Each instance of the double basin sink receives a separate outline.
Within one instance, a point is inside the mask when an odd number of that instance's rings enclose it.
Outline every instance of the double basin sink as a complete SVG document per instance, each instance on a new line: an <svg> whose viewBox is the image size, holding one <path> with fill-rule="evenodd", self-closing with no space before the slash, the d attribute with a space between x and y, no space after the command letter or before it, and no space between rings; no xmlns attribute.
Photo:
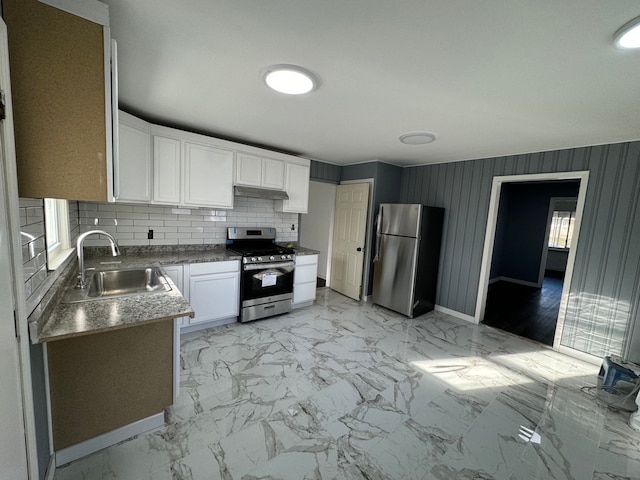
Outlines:
<svg viewBox="0 0 640 480"><path fill-rule="evenodd" d="M87 286L83 289L78 289L72 286L68 288L61 300L65 303L71 303L132 295L166 292L172 289L158 267L143 267L141 268L129 268L113 270L103 270L87 271Z"/></svg>

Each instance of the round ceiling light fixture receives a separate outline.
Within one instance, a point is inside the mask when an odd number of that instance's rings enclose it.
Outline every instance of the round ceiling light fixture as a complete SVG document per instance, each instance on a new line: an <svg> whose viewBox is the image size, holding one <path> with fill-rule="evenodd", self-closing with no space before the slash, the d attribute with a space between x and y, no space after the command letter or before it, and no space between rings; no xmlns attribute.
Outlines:
<svg viewBox="0 0 640 480"><path fill-rule="evenodd" d="M301 67L294 65L275 65L268 68L264 78L265 83L272 89L281 93L291 95L298 95L308 93L317 88L318 82L315 76L307 70Z"/></svg>
<svg viewBox="0 0 640 480"><path fill-rule="evenodd" d="M614 36L614 43L616 47L624 49L635 49L640 48L640 17L637 17L624 25L618 30Z"/></svg>
<svg viewBox="0 0 640 480"><path fill-rule="evenodd" d="M421 145L430 143L436 140L436 134L429 132L410 132L412 133L407 133L400 136L399 139L401 142L410 145Z"/></svg>

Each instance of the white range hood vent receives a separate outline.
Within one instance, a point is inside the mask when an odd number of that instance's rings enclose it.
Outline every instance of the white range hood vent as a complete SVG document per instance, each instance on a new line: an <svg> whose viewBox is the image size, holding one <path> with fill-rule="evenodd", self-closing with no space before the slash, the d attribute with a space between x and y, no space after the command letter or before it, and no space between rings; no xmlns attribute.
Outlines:
<svg viewBox="0 0 640 480"><path fill-rule="evenodd" d="M234 194L237 196L242 196L256 198L262 198L274 200L288 200L289 198L288 194L285 191L258 187L242 186L234 186Z"/></svg>

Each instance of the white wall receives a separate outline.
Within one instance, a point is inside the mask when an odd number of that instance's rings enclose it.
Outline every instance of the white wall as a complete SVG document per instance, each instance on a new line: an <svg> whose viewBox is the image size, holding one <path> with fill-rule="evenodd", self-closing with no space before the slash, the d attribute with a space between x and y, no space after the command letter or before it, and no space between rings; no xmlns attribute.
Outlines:
<svg viewBox="0 0 640 480"><path fill-rule="evenodd" d="M309 202L308 213L300 215L300 245L305 247L314 249L320 252L318 260L318 276L330 282L330 260L329 255L331 248L335 204L336 188L335 184L311 181L309 187Z"/></svg>

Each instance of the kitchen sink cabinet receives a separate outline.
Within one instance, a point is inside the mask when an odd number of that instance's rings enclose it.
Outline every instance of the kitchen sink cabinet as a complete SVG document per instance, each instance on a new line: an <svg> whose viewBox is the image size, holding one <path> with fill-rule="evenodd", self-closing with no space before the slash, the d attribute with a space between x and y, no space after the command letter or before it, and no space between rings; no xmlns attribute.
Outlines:
<svg viewBox="0 0 640 480"><path fill-rule="evenodd" d="M238 260L201 263L185 265L185 281L188 276L188 296L183 292L195 312L195 318L191 319L188 325L183 325L183 331L190 331L228 323L235 320L239 313L240 265Z"/></svg>
<svg viewBox="0 0 640 480"><path fill-rule="evenodd" d="M151 181L152 177L151 160L151 143L150 124L125 112L119 111L118 155L119 161L114 180L114 192L117 202L150 203L151 199Z"/></svg>
<svg viewBox="0 0 640 480"><path fill-rule="evenodd" d="M118 115L112 101L111 44L107 6L94 0L83 2L61 0L40 2L36 0L3 0L3 20L7 23L11 69L11 80L19 193L21 197L42 198L46 197L105 202L113 200L113 117Z"/></svg>
<svg viewBox="0 0 640 480"><path fill-rule="evenodd" d="M289 200L276 200L274 203L274 210L287 213L307 213L308 209L309 184L310 174L310 164L309 160L300 159L296 160L287 161L285 165L285 189L289 197Z"/></svg>
<svg viewBox="0 0 640 480"><path fill-rule="evenodd" d="M316 297L317 272L318 260L318 255L300 255L296 257L296 262L294 274L294 295L292 304L293 308L300 308L312 304Z"/></svg>
<svg viewBox="0 0 640 480"><path fill-rule="evenodd" d="M282 160L262 157L241 152L237 153L235 184L242 185L284 190L284 176L285 162Z"/></svg>
<svg viewBox="0 0 640 480"><path fill-rule="evenodd" d="M153 188L152 203L198 207L233 208L233 180L234 152L217 146L210 138L203 136L164 127L152 126L153 146Z"/></svg>

